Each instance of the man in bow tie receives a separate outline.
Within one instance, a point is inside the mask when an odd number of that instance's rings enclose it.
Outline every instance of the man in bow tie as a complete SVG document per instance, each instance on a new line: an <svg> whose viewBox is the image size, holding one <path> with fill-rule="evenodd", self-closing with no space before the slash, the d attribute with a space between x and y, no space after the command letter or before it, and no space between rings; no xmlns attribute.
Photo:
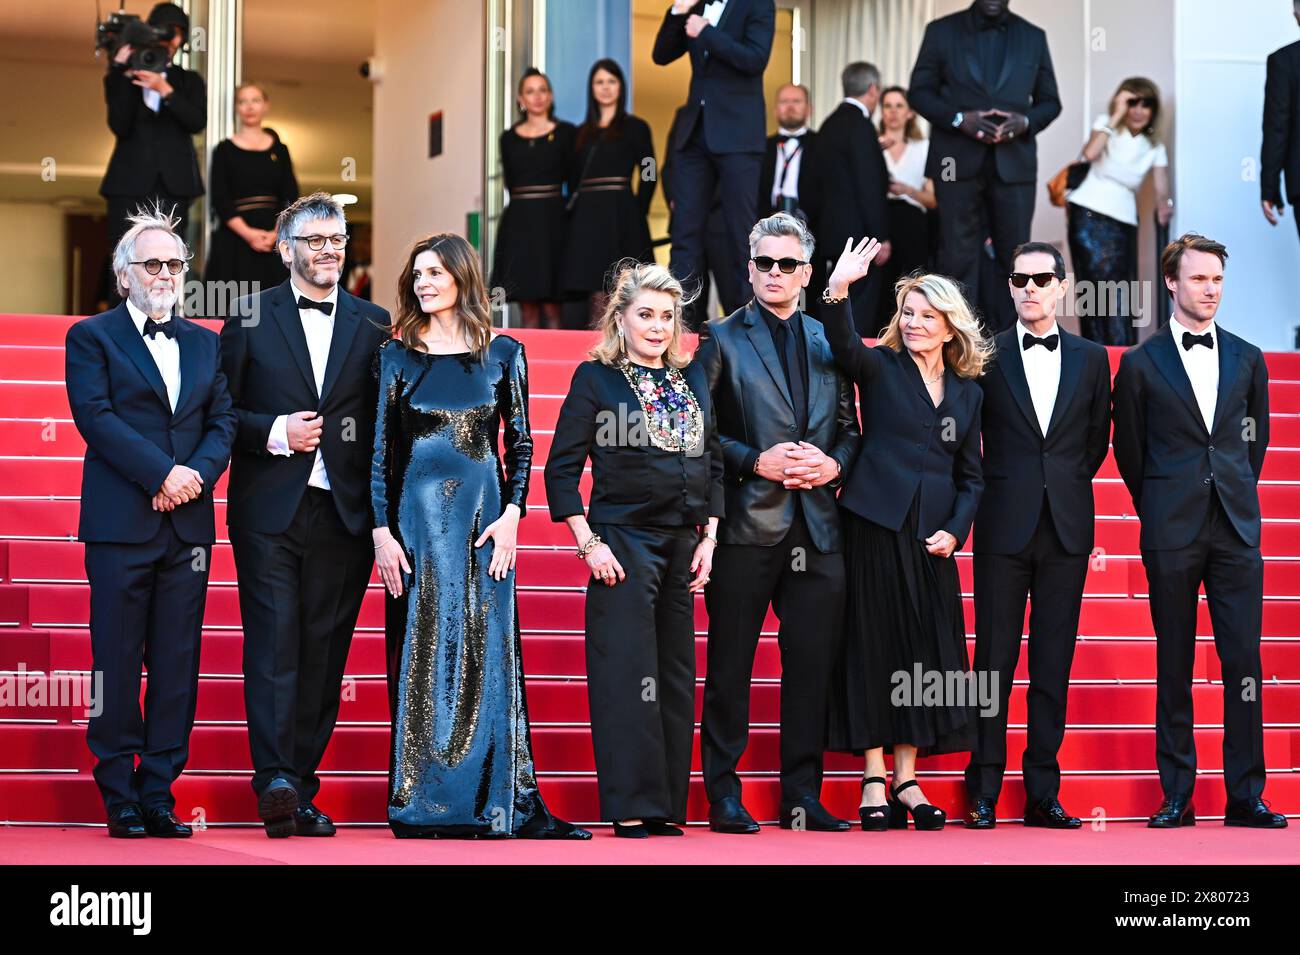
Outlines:
<svg viewBox="0 0 1300 955"><path fill-rule="evenodd" d="M65 381L73 419L86 444L78 537L85 545L85 566L90 588L90 631L94 672L102 675L101 709L89 719L86 742L97 760L93 773L106 807L110 837L189 837L192 830L177 818L171 787L185 767L198 690L199 648L212 546L215 540L213 489L227 464L236 426L215 334L174 314L190 254L172 219L155 209L133 215L111 258L123 302L110 311L79 321L67 331ZM142 663L147 664L148 678L143 717L139 702Z"/></svg>
<svg viewBox="0 0 1300 955"><path fill-rule="evenodd" d="M244 639L244 691L258 811L269 837L334 835L332 820L313 805L321 784L316 772L337 719L345 663L373 563L369 479L378 390L370 365L378 345L389 337L387 311L349 294L338 286L348 236L343 209L328 193L313 193L286 207L277 221L277 247L291 277L282 284L238 304L221 332L222 361L240 423L232 460L227 517L237 570Z"/></svg>
<svg viewBox="0 0 1300 955"><path fill-rule="evenodd" d="M1059 328L1056 315L1069 287L1060 250L1050 244L1030 241L1014 250L1008 286L1019 319L1014 326L996 336L995 358L979 381L984 393L982 420L985 488L974 525L975 671L996 674L997 710L979 715L977 743L966 770L968 828L992 829L1007 759L1008 707L1021 648L1026 601L1030 601L1027 741L1022 763L1025 792L1024 824L1052 828L1078 828L1081 820L1066 813L1059 800L1060 770L1057 758L1065 730L1067 695L1090 552L1094 542L1094 502L1091 482L1107 455L1110 431L1110 374L1106 348Z"/></svg>
<svg viewBox="0 0 1300 955"><path fill-rule="evenodd" d="M1263 597L1260 506L1257 487L1269 438L1268 375L1261 350L1217 325L1227 251L1223 244L1190 232L1170 243L1162 253L1162 273L1174 307L1170 323L1124 354L1115 380L1113 444L1117 463L1141 521L1140 544L1157 652L1156 759L1165 800L1147 824L1154 829L1195 824L1192 801L1196 772L1192 686L1198 618L1198 589L1204 584L1214 641L1223 672L1223 778L1227 793L1225 825L1284 828L1286 817L1270 811L1262 799L1266 776L1263 745L1261 641Z"/></svg>

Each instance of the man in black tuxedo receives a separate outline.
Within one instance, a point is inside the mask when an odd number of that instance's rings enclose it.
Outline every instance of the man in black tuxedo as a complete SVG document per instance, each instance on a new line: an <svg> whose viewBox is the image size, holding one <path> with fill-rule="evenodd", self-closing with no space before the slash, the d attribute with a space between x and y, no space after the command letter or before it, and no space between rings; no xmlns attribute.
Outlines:
<svg viewBox="0 0 1300 955"><path fill-rule="evenodd" d="M1114 384L1115 458L1141 521L1140 544L1157 647L1156 757L1165 800L1148 824L1155 829L1195 824L1192 799L1196 776L1192 683L1199 588L1203 583L1223 678L1224 707L1223 766L1227 797L1225 825L1282 828L1287 819L1270 811L1262 800L1265 778L1260 645L1263 601L1260 507L1257 486L1269 438L1268 376L1262 351L1216 324L1227 248L1212 240L1189 232L1168 245L1161 258L1162 273L1174 305L1170 322L1123 356Z"/></svg>
<svg viewBox="0 0 1300 955"><path fill-rule="evenodd" d="M334 728L348 649L374 561L369 482L378 389L370 367L375 350L389 337L387 311L344 292L338 285L347 237L343 209L326 193L316 193L297 200L282 212L277 223L278 250L291 275L285 283L239 303L221 332L222 359L239 421L232 462L227 518L237 568L244 639L244 689L258 809L269 837L334 834L333 822L312 804L321 786L316 771Z"/></svg>
<svg viewBox="0 0 1300 955"><path fill-rule="evenodd" d="M805 86L785 83L777 92L776 109L778 132L768 137L760 173L757 206L761 219L783 210L802 219L813 229L816 223L812 213L818 184L815 167L816 132L807 125L811 108L809 92Z"/></svg>
<svg viewBox="0 0 1300 955"><path fill-rule="evenodd" d="M1089 558L1095 540L1092 480L1108 453L1110 432L1110 371L1106 348L1059 328L1056 313L1069 287L1061 252L1050 244L1032 241L1015 250L1009 288L1019 319L1016 325L995 337L995 357L979 380L984 393L981 429L985 486L974 529L975 672L997 674L998 709L978 721L978 741L967 768L968 828L992 829L1006 761L1007 709L1020 652L1027 597L1032 599L1029 632L1028 740L1022 763L1026 797L1024 824L1052 828L1079 828L1081 820L1066 813L1059 802L1060 770L1056 757L1064 736L1068 687Z"/></svg>
<svg viewBox="0 0 1300 955"><path fill-rule="evenodd" d="M1300 196L1300 41L1296 41L1273 52L1267 59L1262 131L1261 164L1261 202L1264 216L1271 225L1276 225L1286 204L1283 200L1281 178L1285 172L1287 197L1294 206ZM1292 4L1296 20L1300 24L1300 0ZM1300 216L1296 216L1297 228L1300 229Z"/></svg>
<svg viewBox="0 0 1300 955"><path fill-rule="evenodd" d="M689 53L692 68L690 88L682 116L668 147L674 166L674 226L670 268L676 277L693 285L703 272L706 229L715 194L720 197L729 253L727 261L713 263L720 302L727 313L739 308L746 298L745 237L756 216L755 203L766 125L762 76L769 57L775 28L774 0L674 0L655 38L653 61L664 66Z"/></svg>
<svg viewBox="0 0 1300 955"><path fill-rule="evenodd" d="M94 672L102 674L101 711L88 720L87 742L96 759L94 774L108 813L108 832L112 837L189 837L192 830L175 816L171 787L186 765L197 696L200 640L212 546L215 540L213 488L227 465L237 422L220 364L217 335L172 313L180 296L188 250L174 230L177 222L156 210L135 215L113 253L115 276L125 300L113 309L75 323L66 335L66 386L73 419L86 444L78 537L85 545L85 566L91 590L90 627ZM142 662L149 668L143 718L139 700Z"/></svg>
<svg viewBox="0 0 1300 955"><path fill-rule="evenodd" d="M696 281L699 287L692 286L687 290L695 295L695 302L683 311L683 320L689 331L696 331L706 325L710 315L709 309L711 274L715 281L719 269L729 267L730 256L726 226L722 208L723 184L719 181L708 216L704 240L704 255ZM670 151L660 169L664 199L669 209L668 231L670 242L674 234L676 198L674 192L673 164ZM668 141L672 142L687 107L682 105L676 112L668 133Z"/></svg>
<svg viewBox="0 0 1300 955"><path fill-rule="evenodd" d="M109 126L117 140L99 190L108 202L109 245L114 247L128 226L127 219L137 208L160 204L165 212L179 218L178 235L186 235L189 205L204 190L192 137L206 128L206 87L201 75L170 62L162 72L127 69L126 62L133 51L130 45L123 45L110 63L103 82ZM155 28L171 28L172 34L166 45L171 57L188 40L189 18L175 3L159 3L152 9L147 22Z"/></svg>
<svg viewBox="0 0 1300 955"><path fill-rule="evenodd" d="M823 123L818 138L815 162L820 193L828 198L819 209L816 221L819 275L828 275L850 237L873 236L881 243L874 262L881 267L888 261L892 248L889 242L887 200L890 179L876 128L871 119L881 96L880 71L873 65L862 61L848 64L841 77L844 100ZM877 327L882 270L878 267L848 288L855 325L861 335L873 334ZM820 300L821 289L814 288L815 300Z"/></svg>
<svg viewBox="0 0 1300 955"><path fill-rule="evenodd" d="M938 270L961 281L972 296L978 291L979 265L985 238L991 234L1001 274L1010 273L1012 250L1029 240L1037 178L1036 136L1060 114L1061 104L1044 31L1008 11L1008 0L977 0L967 9L935 20L927 26L908 89L911 107L933 124L926 174L935 184L940 230ZM1009 328L1016 319L1011 299L999 289L993 300L980 300L985 322L994 332Z"/></svg>
<svg viewBox="0 0 1300 955"><path fill-rule="evenodd" d="M748 742L750 685L756 648L769 604L781 622L781 827L846 832L849 824L831 815L820 803L828 685L842 619L845 579L835 492L861 438L851 382L837 371L821 323L798 309L799 293L809 283L813 237L801 221L784 212L759 221L750 234L750 283L755 298L742 309L710 324L712 334L697 350L712 394L725 465L727 518L721 522L711 581L705 592L709 630L700 751L713 831L750 834L760 829L741 801L741 782L735 770Z"/></svg>

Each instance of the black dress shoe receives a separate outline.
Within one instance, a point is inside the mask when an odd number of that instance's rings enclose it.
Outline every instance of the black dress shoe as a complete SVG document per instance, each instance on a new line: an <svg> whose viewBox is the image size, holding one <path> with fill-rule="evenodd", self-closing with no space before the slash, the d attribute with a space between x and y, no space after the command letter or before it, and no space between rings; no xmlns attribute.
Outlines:
<svg viewBox="0 0 1300 955"><path fill-rule="evenodd" d="M738 797L725 797L711 805L709 815L709 826L713 832L736 834L754 834L760 832L760 827L743 805Z"/></svg>
<svg viewBox="0 0 1300 955"><path fill-rule="evenodd" d="M1025 805L1023 824L1027 827L1039 827L1055 829L1075 829L1080 828L1082 824L1079 818L1070 816L1062 807L1057 799L1055 797L1034 803Z"/></svg>
<svg viewBox="0 0 1300 955"><path fill-rule="evenodd" d="M335 834L336 828L331 819L325 814L319 811L311 802L299 806L294 814L295 835L304 836L329 837Z"/></svg>
<svg viewBox="0 0 1300 955"><path fill-rule="evenodd" d="M661 820L645 820L643 824L650 836L680 836L684 835L684 829Z"/></svg>
<svg viewBox="0 0 1300 955"><path fill-rule="evenodd" d="M295 787L283 777L277 777L270 782L260 795L258 801L258 813L265 826L266 835L270 838L283 838L295 834L296 830L295 814L299 806L299 799Z"/></svg>
<svg viewBox="0 0 1300 955"><path fill-rule="evenodd" d="M622 824L615 822L613 826L615 837L641 839L649 838L650 834L645 823L629 824Z"/></svg>
<svg viewBox="0 0 1300 955"><path fill-rule="evenodd" d="M965 827L971 829L991 829L996 827L996 802L992 799L978 796L968 810L964 820Z"/></svg>
<svg viewBox="0 0 1300 955"><path fill-rule="evenodd" d="M145 838L146 834L145 821L138 806L132 804L118 808L107 816L108 833L110 837L119 838Z"/></svg>
<svg viewBox="0 0 1300 955"><path fill-rule="evenodd" d="M848 832L851 828L849 821L834 816L814 797L808 796L793 806L781 810L779 822L780 828L785 829L825 832Z"/></svg>
<svg viewBox="0 0 1300 955"><path fill-rule="evenodd" d="M191 827L181 822L170 809L163 807L145 809L144 814L144 823L147 834L154 837L173 838L189 838L192 834Z"/></svg>
<svg viewBox="0 0 1300 955"><path fill-rule="evenodd" d="M1166 797L1157 812L1149 818L1148 828L1176 828L1186 826L1193 826L1197 823L1189 795L1175 795Z"/></svg>
<svg viewBox="0 0 1300 955"><path fill-rule="evenodd" d="M1231 826L1259 828L1286 828L1288 824L1286 817L1279 813L1272 812L1262 798L1256 797L1243 801L1229 801L1225 811L1224 826Z"/></svg>

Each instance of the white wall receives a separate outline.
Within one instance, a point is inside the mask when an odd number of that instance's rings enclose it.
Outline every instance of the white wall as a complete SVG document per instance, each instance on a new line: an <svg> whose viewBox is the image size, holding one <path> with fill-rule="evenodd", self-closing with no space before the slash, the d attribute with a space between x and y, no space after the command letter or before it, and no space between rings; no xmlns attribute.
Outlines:
<svg viewBox="0 0 1300 955"><path fill-rule="evenodd" d="M66 250L64 210L57 207L36 203L0 202L0 258L10 279L0 285L0 313L64 313L68 269Z"/></svg>

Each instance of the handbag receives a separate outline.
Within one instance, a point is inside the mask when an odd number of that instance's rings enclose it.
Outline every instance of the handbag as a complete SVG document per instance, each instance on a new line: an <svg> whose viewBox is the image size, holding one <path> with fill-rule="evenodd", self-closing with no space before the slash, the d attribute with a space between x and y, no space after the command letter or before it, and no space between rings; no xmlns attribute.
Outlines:
<svg viewBox="0 0 1300 955"><path fill-rule="evenodd" d="M1087 175L1090 168L1090 162L1079 160L1066 165L1046 184L1051 204L1058 207L1065 207L1068 193L1081 185Z"/></svg>

